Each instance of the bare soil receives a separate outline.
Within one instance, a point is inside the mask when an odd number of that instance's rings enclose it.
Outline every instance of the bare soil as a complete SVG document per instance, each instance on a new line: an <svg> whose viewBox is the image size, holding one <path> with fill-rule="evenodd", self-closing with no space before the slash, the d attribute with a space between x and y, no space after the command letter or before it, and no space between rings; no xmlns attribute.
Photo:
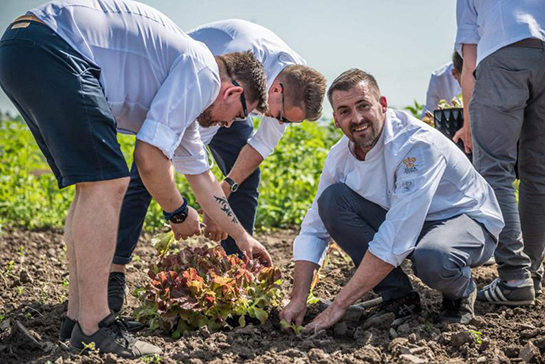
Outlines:
<svg viewBox="0 0 545 364"><path fill-rule="evenodd" d="M424 312L392 331L386 322L380 327L362 328L368 312L347 318L329 330L310 335L285 334L279 330L278 311L273 309L269 322L262 326L249 326L228 331L210 332L206 329L186 334L178 341L151 330L139 331L138 336L162 347L164 352L155 362L170 363L451 363L545 363L545 301L541 296L532 307L522 308L476 304L476 318L468 325L447 325L438 323L441 295L425 286L413 275L415 287L421 295ZM1 232L0 244L0 363L145 363L143 359L129 360L110 355L77 356L70 354L65 345L58 341L61 314L65 313L68 293L66 259L62 234L54 231L36 231L15 230ZM275 262L283 271L285 296L289 297L292 281L292 269L291 250L296 231L284 231L257 235L269 250ZM335 252L316 290L316 296L333 301L335 295L354 273L354 266ZM146 262L153 258L154 251L149 242L149 237L144 237L135 252L138 257L127 267L130 292L146 281ZM474 276L479 286L490 283L495 276L496 266L475 268ZM317 315L321 308L316 304L308 308L305 324ZM129 294L125 314L128 318L138 302ZM373 298L373 294L368 294L365 299Z"/></svg>

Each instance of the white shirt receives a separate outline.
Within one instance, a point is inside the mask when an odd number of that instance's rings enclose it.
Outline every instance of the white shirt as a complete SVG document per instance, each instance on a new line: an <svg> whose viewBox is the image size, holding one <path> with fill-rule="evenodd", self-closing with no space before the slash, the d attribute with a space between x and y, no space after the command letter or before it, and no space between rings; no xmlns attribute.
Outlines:
<svg viewBox="0 0 545 364"><path fill-rule="evenodd" d="M263 65L267 75L268 89L287 65L306 65L306 61L296 53L281 39L271 31L259 25L239 19L229 19L205 24L187 33L194 39L204 43L214 55L220 55L232 52L239 52L251 50L254 55ZM287 124L280 124L275 118L263 117L257 132L249 139L248 143L265 158L272 152L286 129ZM200 128L201 137L205 144L209 144L219 128L220 127Z"/></svg>
<svg viewBox="0 0 545 364"><path fill-rule="evenodd" d="M439 132L406 113L388 109L382 134L374 148L367 155L365 161L358 160L353 154L350 140L345 136L332 148L326 160L313 204L306 214L301 230L294 243L294 259L322 263L330 237L318 213L317 201L323 191L332 184L343 183L358 194L388 211L385 220L369 245L369 251L385 262L397 266L413 251L424 222L440 220L464 214L483 224L497 238L504 225L502 215L492 188L477 172L464 154L457 146Z"/></svg>
<svg viewBox="0 0 545 364"><path fill-rule="evenodd" d="M422 114L424 117L426 109L427 110L433 113L439 104L440 100L443 99L450 103L452 99L460 95L462 91L458 82L452 75L452 71L454 68L452 61L440 67L432 73L429 84L426 97L426 104Z"/></svg>
<svg viewBox="0 0 545 364"><path fill-rule="evenodd" d="M477 64L489 55L505 46L527 38L537 38L545 41L545 1L541 0L457 0L457 21L458 27L456 41L456 49L461 56L462 44L477 44Z"/></svg>
<svg viewBox="0 0 545 364"><path fill-rule="evenodd" d="M169 159L173 159L175 150L178 157L172 161L179 171L186 174L199 174L209 169L207 156L199 135L196 119L218 96L220 85L219 71L213 56L205 46L189 37L173 22L159 11L138 2L123 0L56 0L29 11L44 22L90 62L101 68L100 81L112 112L117 121L118 131L138 134L137 138L160 149Z"/></svg>

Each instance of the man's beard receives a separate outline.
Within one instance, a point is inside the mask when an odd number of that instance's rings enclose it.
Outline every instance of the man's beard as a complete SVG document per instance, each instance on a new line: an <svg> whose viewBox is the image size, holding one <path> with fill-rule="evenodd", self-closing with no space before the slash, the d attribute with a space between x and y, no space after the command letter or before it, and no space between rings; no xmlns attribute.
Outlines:
<svg viewBox="0 0 545 364"><path fill-rule="evenodd" d="M354 138L353 142L359 147L365 150L370 150L377 142L379 138L382 131L377 129L378 125L373 123L369 123L368 129L369 128L371 129L371 133L368 135L364 137L354 137Z"/></svg>
<svg viewBox="0 0 545 364"><path fill-rule="evenodd" d="M211 126L215 123L212 116L211 106L210 106L201 113L197 118L198 123L202 126L202 127L207 128Z"/></svg>

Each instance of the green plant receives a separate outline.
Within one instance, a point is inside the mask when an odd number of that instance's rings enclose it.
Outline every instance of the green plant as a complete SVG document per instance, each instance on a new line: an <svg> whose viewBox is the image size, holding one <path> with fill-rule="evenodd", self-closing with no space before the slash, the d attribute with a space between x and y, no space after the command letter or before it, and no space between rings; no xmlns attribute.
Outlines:
<svg viewBox="0 0 545 364"><path fill-rule="evenodd" d="M409 111L412 115L413 116L419 119L420 119L422 112L425 106L424 104L420 104L415 99L413 105L409 105L404 107L403 110L405 110Z"/></svg>
<svg viewBox="0 0 545 364"><path fill-rule="evenodd" d="M24 318L27 320L31 318L31 316L32 316L30 312L28 312L24 314Z"/></svg>
<svg viewBox="0 0 545 364"><path fill-rule="evenodd" d="M472 335L475 341L479 346L481 345L483 341L482 336L483 336L482 332L478 331L470 330L469 331Z"/></svg>
<svg viewBox="0 0 545 364"><path fill-rule="evenodd" d="M156 354L155 353L152 357L148 356L149 357L143 357L141 360L145 363L149 363L158 364L162 362L162 359L160 355Z"/></svg>
<svg viewBox="0 0 545 364"><path fill-rule="evenodd" d="M244 261L234 255L227 256L222 247L187 247L174 254L167 255L174 239L171 232L157 240L155 246L158 251L158 262L150 265L148 273L150 280L144 288L135 293L142 304L134 313L137 319L148 324L153 329L160 327L176 339L185 331L207 326L211 329L228 328L237 323L241 326L246 326L246 315L263 323L268 319L267 309L278 305L280 297L280 269L262 266L257 260Z"/></svg>
<svg viewBox="0 0 545 364"><path fill-rule="evenodd" d="M283 318L280 322L280 326L284 329L290 329L296 334L297 334L301 333L304 329L304 327L303 326L299 326L294 323L290 324L284 319Z"/></svg>

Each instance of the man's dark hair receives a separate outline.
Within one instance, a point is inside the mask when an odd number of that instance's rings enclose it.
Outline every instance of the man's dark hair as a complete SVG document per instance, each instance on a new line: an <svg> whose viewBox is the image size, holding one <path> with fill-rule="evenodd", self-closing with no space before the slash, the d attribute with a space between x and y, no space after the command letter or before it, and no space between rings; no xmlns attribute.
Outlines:
<svg viewBox="0 0 545 364"><path fill-rule="evenodd" d="M322 105L325 93L326 85L326 80L324 76L313 68L303 65L289 65L280 73L280 78L283 85L287 104L291 107L299 107L304 111L306 120L314 121L320 118L322 111Z"/></svg>
<svg viewBox="0 0 545 364"><path fill-rule="evenodd" d="M458 73L460 75L462 74L463 64L463 59L456 50L455 52L454 50L452 57L453 66L454 68Z"/></svg>
<svg viewBox="0 0 545 364"><path fill-rule="evenodd" d="M375 78L370 74L356 68L352 68L344 72L335 79L332 84L328 90L327 95L330 103L333 108L332 97L333 91L347 91L351 89L360 82L364 82L368 86L370 91L374 93L377 98L381 97L380 96L380 90Z"/></svg>
<svg viewBox="0 0 545 364"><path fill-rule="evenodd" d="M234 80L241 84L244 90L244 96L250 105L257 101L256 111L263 113L268 110L267 101L268 96L267 87L267 80L265 71L263 66L249 50L245 52L239 52L229 53L216 57L220 66L220 73L223 81L229 78L229 82Z"/></svg>

